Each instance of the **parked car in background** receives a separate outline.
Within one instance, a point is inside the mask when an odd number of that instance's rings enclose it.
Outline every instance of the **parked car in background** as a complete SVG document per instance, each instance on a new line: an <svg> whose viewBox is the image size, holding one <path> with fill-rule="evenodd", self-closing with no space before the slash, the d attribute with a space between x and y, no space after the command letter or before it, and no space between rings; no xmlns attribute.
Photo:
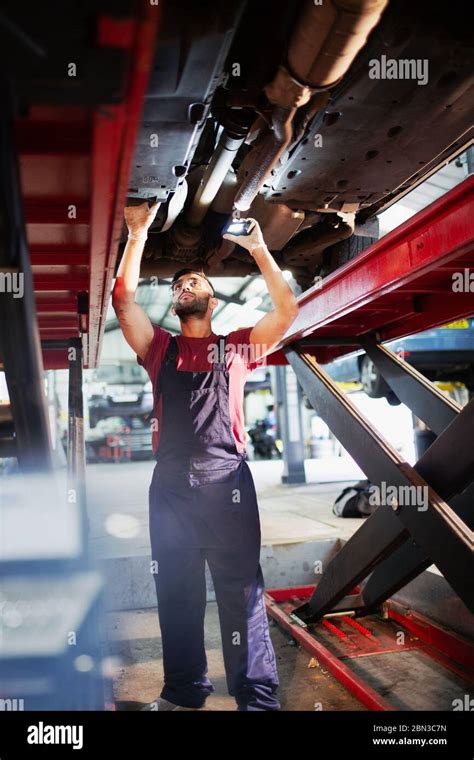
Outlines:
<svg viewBox="0 0 474 760"><path fill-rule="evenodd" d="M474 317L451 323L439 328L423 332L387 343L387 347L405 360L432 381L463 382L470 392L474 392ZM386 397L389 403L396 404L401 403L385 381L374 364L364 351L359 351L341 357L326 365L325 369L333 380L340 382L360 382L367 395L373 398Z"/></svg>
<svg viewBox="0 0 474 760"><path fill-rule="evenodd" d="M153 458L151 430L146 420L140 417L132 417L114 416L98 421L94 429L90 430L86 436L86 459L88 463L98 462L127 461Z"/></svg>
<svg viewBox="0 0 474 760"><path fill-rule="evenodd" d="M94 429L98 422L109 417L124 416L130 417L134 416L145 417L153 411L153 392L152 385L145 370L137 364L131 362L114 365L104 364L95 371L92 380L87 387L89 418L89 426Z"/></svg>

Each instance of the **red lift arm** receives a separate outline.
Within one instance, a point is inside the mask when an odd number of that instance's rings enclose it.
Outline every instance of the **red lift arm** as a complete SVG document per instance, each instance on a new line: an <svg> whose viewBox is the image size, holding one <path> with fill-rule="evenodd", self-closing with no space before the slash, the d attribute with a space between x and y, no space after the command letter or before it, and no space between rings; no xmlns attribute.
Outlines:
<svg viewBox="0 0 474 760"><path fill-rule="evenodd" d="M98 17L96 33L98 47L119 48L128 52L128 68L123 98L117 103L100 106L32 106L27 116L16 120L15 131L20 167L22 192L41 341L83 338L84 367L95 367L98 363L116 257L123 221L123 211L131 162L153 55L159 9L144 1L139 15L122 19L103 15ZM43 345L44 369L68 368L67 350L50 350Z"/></svg>
<svg viewBox="0 0 474 760"><path fill-rule="evenodd" d="M393 339L448 323L474 314L474 292L453 292L452 274L471 268L474 273L474 176L471 175L450 191L323 280L321 287L315 286L299 297L300 312L281 344L286 346L306 337L305 350L315 353L319 362L325 363L360 346L356 339L352 345L347 341L375 331L380 341ZM269 356L268 364L286 364L282 349ZM345 345L338 345L340 337Z"/></svg>

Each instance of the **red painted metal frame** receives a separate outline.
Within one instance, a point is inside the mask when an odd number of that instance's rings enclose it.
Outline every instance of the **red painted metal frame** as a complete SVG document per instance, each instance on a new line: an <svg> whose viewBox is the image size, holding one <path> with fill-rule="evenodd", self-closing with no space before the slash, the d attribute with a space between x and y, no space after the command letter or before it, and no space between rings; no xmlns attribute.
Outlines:
<svg viewBox="0 0 474 760"><path fill-rule="evenodd" d="M299 600L310 598L314 591L314 585L303 585L305 586L277 589L267 589L267 593L276 601L285 601L291 598L296 598ZM360 587L356 586L347 596L360 594Z"/></svg>
<svg viewBox="0 0 474 760"><path fill-rule="evenodd" d="M460 637L436 625L422 616L391 601L386 602L383 608L388 619L400 624L409 633L406 642L394 645L393 639L376 620L369 620L366 626L344 614L331 620L323 619L319 624L320 637L332 636L331 650L319 639L291 618L292 612L304 599L308 598L314 585L294 588L270 589L264 594L267 613L296 640L322 663L361 703L373 710L391 710L395 709L361 678L357 676L343 660L348 661L361 657L412 650L420 651L467 682L474 683L474 646ZM342 623L354 631L354 638L339 627Z"/></svg>
<svg viewBox="0 0 474 760"><path fill-rule="evenodd" d="M474 674L474 646L470 643L455 634L436 625L423 616L411 610L406 610L395 602L387 601L383 606L389 618L401 623L405 628L415 635L426 644L442 652L448 657L471 670L471 678Z"/></svg>
<svg viewBox="0 0 474 760"><path fill-rule="evenodd" d="M280 349L267 358L269 364L287 363L281 347L303 337L332 338L343 337L350 338L376 331L381 340L389 340L442 325L474 314L474 293L453 293L452 288L452 274L471 268L474 273L474 176L471 175L450 191L323 280L321 287L313 287L298 298L300 310L298 316L280 345ZM314 348L310 350L323 363L358 347L356 342L353 347L346 345Z"/></svg>
<svg viewBox="0 0 474 760"><path fill-rule="evenodd" d="M393 707L371 687L361 679L348 667L319 642L306 630L293 621L279 608L277 604L267 592L265 598L266 609L269 615L296 640L316 658L322 664L363 704L370 710L379 711L393 711Z"/></svg>
<svg viewBox="0 0 474 760"><path fill-rule="evenodd" d="M111 286L123 221L123 211L131 162L153 55L159 17L159 7L143 0L132 17L121 19L99 15L96 24L96 44L100 47L120 48L128 54L128 69L125 80L123 101L114 105L82 106L48 106L32 104L27 116L18 118L15 123L15 137L19 160L23 200L41 340L80 337L80 318L78 308L78 294L89 295L87 332L83 334L84 367L94 367L98 362ZM66 351L43 350L43 362L46 369L68 367Z"/></svg>
<svg viewBox="0 0 474 760"><path fill-rule="evenodd" d="M94 115L94 143L92 213L90 292L90 316L86 355L88 366L94 366L98 363L119 242L123 224L123 212L131 163L152 61L157 28L157 7L145 1L142 17L135 26L134 33L125 24L106 19L101 29L102 41L107 41L110 45L131 48L131 69L128 89L124 104L119 107L115 114ZM101 186L105 181L107 193Z"/></svg>

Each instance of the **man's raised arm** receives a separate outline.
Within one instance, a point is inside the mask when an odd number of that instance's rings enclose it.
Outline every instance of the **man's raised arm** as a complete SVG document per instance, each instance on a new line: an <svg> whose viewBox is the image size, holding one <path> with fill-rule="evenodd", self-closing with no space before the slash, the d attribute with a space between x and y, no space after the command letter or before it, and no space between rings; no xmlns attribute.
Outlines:
<svg viewBox="0 0 474 760"><path fill-rule="evenodd" d="M127 242L117 274L112 294L112 304L126 340L131 347L143 360L153 339L153 327L150 320L145 312L135 301L136 290L138 286L141 260L149 228L155 217L159 204L155 204L148 208L148 202L136 206L126 207L124 213L129 233Z"/></svg>
<svg viewBox="0 0 474 760"><path fill-rule="evenodd" d="M223 237L232 241L246 249L254 258L263 276L275 308L259 320L250 333L250 342L253 347L255 361L271 352L280 341L298 314L298 307L296 297L284 277L280 268L269 251L264 241L260 227L254 219L254 224L249 234L236 236L226 232Z"/></svg>

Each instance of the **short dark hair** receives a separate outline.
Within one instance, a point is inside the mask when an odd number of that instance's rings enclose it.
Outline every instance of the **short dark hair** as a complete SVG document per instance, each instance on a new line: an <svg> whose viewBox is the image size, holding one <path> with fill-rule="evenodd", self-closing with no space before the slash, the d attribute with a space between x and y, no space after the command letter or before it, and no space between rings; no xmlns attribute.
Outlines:
<svg viewBox="0 0 474 760"><path fill-rule="evenodd" d="M189 268L183 268L179 270L174 274L171 284L171 288L176 283L179 278L186 274L198 274L208 282L212 290L213 295L215 295L215 290L213 285L206 275L202 270L193 269Z"/></svg>

